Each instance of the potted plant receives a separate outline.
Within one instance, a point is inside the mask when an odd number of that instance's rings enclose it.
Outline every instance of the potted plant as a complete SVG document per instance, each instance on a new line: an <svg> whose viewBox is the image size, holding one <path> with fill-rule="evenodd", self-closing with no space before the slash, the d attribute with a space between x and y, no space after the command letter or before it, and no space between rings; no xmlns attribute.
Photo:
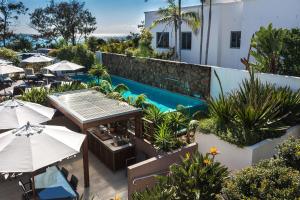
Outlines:
<svg viewBox="0 0 300 200"><path fill-rule="evenodd" d="M261 160L272 157L276 152L276 146L289 136L299 137L300 133L300 127L295 125L300 124L300 92L294 92L287 88L277 88L273 85L267 83L263 83L250 72L250 80L244 80L239 89L225 96L221 86L221 94L218 99L211 99L208 101L209 111L209 118L199 121L199 131L196 135L196 139L200 152L206 152L210 145L214 145L219 147L221 153L217 160L224 164L231 170L237 170L256 163Z"/></svg>

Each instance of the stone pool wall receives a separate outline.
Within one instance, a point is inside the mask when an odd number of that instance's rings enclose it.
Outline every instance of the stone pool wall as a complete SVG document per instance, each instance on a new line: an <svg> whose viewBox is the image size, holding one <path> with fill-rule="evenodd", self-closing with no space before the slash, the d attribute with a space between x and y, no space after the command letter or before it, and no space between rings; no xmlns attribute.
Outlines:
<svg viewBox="0 0 300 200"><path fill-rule="evenodd" d="M119 76L136 81L153 86L165 89L187 95L193 96L197 96L208 97L210 94L210 90L211 68L208 66L204 66L177 62L157 59L143 58L132 57L124 55L109 53L101 53L102 62L108 69L111 74Z"/></svg>

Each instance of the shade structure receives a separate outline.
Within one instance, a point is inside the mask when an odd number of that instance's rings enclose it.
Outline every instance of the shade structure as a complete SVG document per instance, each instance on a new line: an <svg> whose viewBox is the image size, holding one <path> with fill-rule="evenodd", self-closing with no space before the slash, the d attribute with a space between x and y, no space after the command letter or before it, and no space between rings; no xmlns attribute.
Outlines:
<svg viewBox="0 0 300 200"><path fill-rule="evenodd" d="M7 60L1 59L0 60L0 64L12 64L12 62Z"/></svg>
<svg viewBox="0 0 300 200"><path fill-rule="evenodd" d="M51 120L56 110L48 107L43 106L39 104L23 101L15 99L11 99L0 104L0 129L9 129L18 128L24 125L29 121L35 124L38 124Z"/></svg>
<svg viewBox="0 0 300 200"><path fill-rule="evenodd" d="M8 74L17 73L23 72L25 71L21 68L8 64L0 64L0 75Z"/></svg>
<svg viewBox="0 0 300 200"><path fill-rule="evenodd" d="M85 68L84 66L78 65L78 64L67 61L63 60L65 61L61 61L52 65L50 65L46 67L43 68L46 69L47 69L53 72L60 71L74 71Z"/></svg>
<svg viewBox="0 0 300 200"><path fill-rule="evenodd" d="M49 57L38 54L33 56L32 56L26 59L22 60L22 63L41 63L50 62L54 60L54 59Z"/></svg>
<svg viewBox="0 0 300 200"><path fill-rule="evenodd" d="M23 127L0 134L0 173L19 173L32 172L67 158L75 155L79 153L83 142L86 136L72 131L63 126L52 126L32 125L29 123Z"/></svg>

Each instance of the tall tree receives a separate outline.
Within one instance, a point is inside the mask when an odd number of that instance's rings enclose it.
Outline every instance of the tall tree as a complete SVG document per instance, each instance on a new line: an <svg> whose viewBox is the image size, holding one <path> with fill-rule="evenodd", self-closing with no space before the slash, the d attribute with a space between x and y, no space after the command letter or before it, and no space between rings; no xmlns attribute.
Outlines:
<svg viewBox="0 0 300 200"><path fill-rule="evenodd" d="M23 2L9 2L6 0L1 0L0 3L0 36L2 40L4 48L6 45L6 40L13 35L13 31L10 28L14 21L18 19L20 14L26 14L26 13L28 9L24 6Z"/></svg>
<svg viewBox="0 0 300 200"><path fill-rule="evenodd" d="M198 13L186 11L181 11L177 5L176 7L175 0L168 0L168 7L166 8L160 8L158 12L159 16L159 18L154 21L152 25L153 28L159 24L163 24L166 26L165 27L173 25L174 26L175 42L175 57L180 60L180 53L181 49L179 50L178 51L178 36L179 30L181 33L180 25L181 27L181 21L185 22L189 27L191 27L194 33L197 33L198 29L200 25L200 21ZM180 37L179 38L179 42L182 43L181 42ZM181 48L181 43L179 47Z"/></svg>
<svg viewBox="0 0 300 200"><path fill-rule="evenodd" d="M90 11L84 8L84 2L80 2L76 0L74 0L67 2L62 2L56 3L52 0L49 5L44 8L39 8L35 9L33 13L30 13L31 27L37 30L40 34L49 39L53 39L59 36L63 37L66 41L71 42L74 46L76 43L76 37L78 34L80 39L83 35L86 39L89 34L96 30L96 19L90 12Z"/></svg>
<svg viewBox="0 0 300 200"><path fill-rule="evenodd" d="M181 61L181 57L182 41L182 30L181 32L182 24L182 15L179 14L179 21L178 19L179 23L178 29L179 39L179 61ZM181 0L178 0L178 13L181 13L182 7Z"/></svg>
<svg viewBox="0 0 300 200"><path fill-rule="evenodd" d="M209 0L209 11L208 26L207 36L206 47L205 62L206 66L208 62L208 60L209 47L210 37L211 26L212 14L212 0Z"/></svg>
<svg viewBox="0 0 300 200"><path fill-rule="evenodd" d="M202 60L203 48L203 44L204 28L204 4L205 0L200 0L201 6L201 16L200 18L202 23L201 24L201 29L200 44L200 55L199 59L200 57L199 63L202 64Z"/></svg>

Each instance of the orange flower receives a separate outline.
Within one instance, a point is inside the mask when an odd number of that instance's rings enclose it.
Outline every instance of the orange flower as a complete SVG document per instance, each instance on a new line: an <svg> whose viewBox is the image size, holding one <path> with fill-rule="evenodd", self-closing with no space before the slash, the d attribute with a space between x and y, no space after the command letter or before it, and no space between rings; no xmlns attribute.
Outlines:
<svg viewBox="0 0 300 200"><path fill-rule="evenodd" d="M116 194L114 200L121 200L121 198L119 194Z"/></svg>
<svg viewBox="0 0 300 200"><path fill-rule="evenodd" d="M206 159L202 162L205 162L203 163L207 165L211 164L211 161L208 159Z"/></svg>
<svg viewBox="0 0 300 200"><path fill-rule="evenodd" d="M210 154L214 156L218 154L218 151L216 147L211 147L210 150Z"/></svg>

